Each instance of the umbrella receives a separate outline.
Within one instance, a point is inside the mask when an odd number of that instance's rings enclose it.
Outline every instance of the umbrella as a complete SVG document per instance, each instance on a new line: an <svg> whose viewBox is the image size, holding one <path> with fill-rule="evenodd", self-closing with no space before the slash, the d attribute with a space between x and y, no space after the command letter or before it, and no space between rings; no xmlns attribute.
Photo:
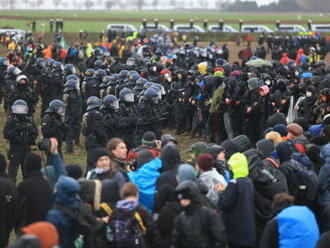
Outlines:
<svg viewBox="0 0 330 248"><path fill-rule="evenodd" d="M250 59L247 63L246 61L246 65L254 67L257 67L268 66L272 67L272 63L270 61L261 59L259 58L251 60Z"/></svg>

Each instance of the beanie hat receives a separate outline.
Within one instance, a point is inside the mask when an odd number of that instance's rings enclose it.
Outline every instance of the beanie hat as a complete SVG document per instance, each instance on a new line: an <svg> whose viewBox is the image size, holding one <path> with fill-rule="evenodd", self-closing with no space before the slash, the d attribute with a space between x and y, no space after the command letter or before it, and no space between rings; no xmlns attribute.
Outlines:
<svg viewBox="0 0 330 248"><path fill-rule="evenodd" d="M26 170L26 172L36 171L36 170L40 171L42 167L42 160L40 155L34 153L30 153L28 154L27 154L24 160L24 167Z"/></svg>
<svg viewBox="0 0 330 248"><path fill-rule="evenodd" d="M295 123L292 123L288 125L287 128L287 132L292 134L292 135L296 137L297 136L299 136L303 134L303 130L301 126Z"/></svg>
<svg viewBox="0 0 330 248"><path fill-rule="evenodd" d="M98 159L104 156L108 156L108 155L107 151L103 148L98 148L94 149L91 153L92 154L91 159L92 164L96 165L95 164L97 163Z"/></svg>
<svg viewBox="0 0 330 248"><path fill-rule="evenodd" d="M155 133L151 131L148 131L144 133L142 137L142 142L141 140L142 145L149 146L155 146L156 137Z"/></svg>
<svg viewBox="0 0 330 248"><path fill-rule="evenodd" d="M81 167L78 165L69 165L65 166L65 167L67 174L67 176L72 177L70 178L78 179L82 176L83 172Z"/></svg>
<svg viewBox="0 0 330 248"><path fill-rule="evenodd" d="M281 136L282 137L287 136L287 130L285 126L286 125L280 124L276 124L278 125L273 126L273 131L278 132Z"/></svg>
<svg viewBox="0 0 330 248"><path fill-rule="evenodd" d="M211 170L214 165L214 160L211 154L207 153L203 153L198 156L196 162L199 168L204 171L208 171Z"/></svg>
<svg viewBox="0 0 330 248"><path fill-rule="evenodd" d="M281 136L278 132L272 131L270 132L265 135L265 139L271 139L273 141L274 145L275 146L281 142L282 142L282 140Z"/></svg>
<svg viewBox="0 0 330 248"><path fill-rule="evenodd" d="M239 147L240 150L238 151L243 152L249 150L251 146L249 138L245 135L239 135L235 137L231 140Z"/></svg>
<svg viewBox="0 0 330 248"><path fill-rule="evenodd" d="M7 167L7 161L5 157L1 152L0 155L0 172L5 172Z"/></svg>
<svg viewBox="0 0 330 248"><path fill-rule="evenodd" d="M42 248L51 248L56 246L59 245L59 236L57 231L54 225L50 223L42 221L38 222L36 222L27 226L22 228L22 232L25 234L31 235L35 235L39 240L41 247Z"/></svg>
<svg viewBox="0 0 330 248"><path fill-rule="evenodd" d="M260 140L256 143L257 149L258 150L264 155L266 156L270 156L274 150L274 144L272 140L270 139L262 139Z"/></svg>
<svg viewBox="0 0 330 248"><path fill-rule="evenodd" d="M221 143L221 145L224 149L225 151L226 159L228 159L235 153L239 152L240 150L240 149L236 143L229 139Z"/></svg>
<svg viewBox="0 0 330 248"><path fill-rule="evenodd" d="M197 142L193 144L190 147L189 151L193 153L197 156L202 153L205 152L208 147L208 145L204 142Z"/></svg>
<svg viewBox="0 0 330 248"><path fill-rule="evenodd" d="M137 168L139 168L143 165L149 162L154 159L154 158L151 152L147 149L144 149L138 152L136 161L137 163Z"/></svg>

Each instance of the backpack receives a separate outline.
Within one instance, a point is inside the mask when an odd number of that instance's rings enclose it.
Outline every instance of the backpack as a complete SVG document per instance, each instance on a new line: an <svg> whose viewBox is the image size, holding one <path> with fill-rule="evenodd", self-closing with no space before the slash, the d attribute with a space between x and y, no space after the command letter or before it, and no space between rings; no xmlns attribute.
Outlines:
<svg viewBox="0 0 330 248"><path fill-rule="evenodd" d="M318 179L316 173L311 170L301 169L294 172L294 196L296 197L297 201L301 200L305 202L306 201L311 202L315 201L318 195Z"/></svg>
<svg viewBox="0 0 330 248"><path fill-rule="evenodd" d="M125 212L119 209L115 209L112 214L110 218L109 222L106 228L106 236L107 240L111 243L111 247L122 248L139 248L145 247L144 239L143 236L146 232L146 228L139 213L135 210L129 212Z"/></svg>
<svg viewBox="0 0 330 248"><path fill-rule="evenodd" d="M90 247L90 241L92 233L94 233L94 230L98 224L95 217L88 213L86 209L84 208L83 207L77 210L73 210L64 206L56 205L55 208L61 211L68 216L75 220L73 227L74 239L73 237L74 243L74 247L77 248Z"/></svg>

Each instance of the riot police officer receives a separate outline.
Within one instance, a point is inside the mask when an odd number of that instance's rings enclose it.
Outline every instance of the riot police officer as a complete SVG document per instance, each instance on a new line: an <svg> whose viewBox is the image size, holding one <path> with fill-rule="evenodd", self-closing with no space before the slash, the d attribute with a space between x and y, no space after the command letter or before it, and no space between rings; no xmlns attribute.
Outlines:
<svg viewBox="0 0 330 248"><path fill-rule="evenodd" d="M108 140L115 137L118 137L118 129L120 126L120 121L118 112L119 106L119 102L116 96L112 95L106 95L103 100L103 104L100 111L102 114L104 121L105 131L107 135Z"/></svg>
<svg viewBox="0 0 330 248"><path fill-rule="evenodd" d="M74 140L79 141L80 131L81 118L82 104L82 99L80 93L79 81L73 79L66 81L64 92L64 101L66 105L65 120L68 126L68 131L66 139L66 153L74 153L73 146Z"/></svg>
<svg viewBox="0 0 330 248"><path fill-rule="evenodd" d="M87 162L88 170L92 168L94 165L91 158L93 157L93 152L96 148L105 147L106 143L106 134L104 130L104 124L102 115L99 110L102 105L101 100L95 96L90 96L87 101L87 112L83 115L82 128L82 133L85 137L85 148L87 152Z"/></svg>
<svg viewBox="0 0 330 248"><path fill-rule="evenodd" d="M41 130L43 138L49 138L53 137L57 139L58 141L58 150L61 155L62 155L62 142L66 140L67 133L68 129L67 125L62 121L62 118L65 114L65 105L63 101L61 100L56 99L51 101L48 108L45 112L45 114L42 119L41 122ZM47 160L48 164L51 160L51 154L48 152L46 152L48 161Z"/></svg>
<svg viewBox="0 0 330 248"><path fill-rule="evenodd" d="M51 96L51 98L52 100L57 99L62 99L63 95L63 69L62 71L63 66L61 62L55 61L52 66L53 70L52 70L50 83L52 91Z"/></svg>
<svg viewBox="0 0 330 248"><path fill-rule="evenodd" d="M123 88L120 92L119 95L120 105L119 109L120 123L120 127L118 131L120 138L122 138L126 143L128 147L128 149L135 147L135 143L136 139L135 140L136 124L137 119L136 116L136 111L134 103L134 94L131 90L127 88Z"/></svg>
<svg viewBox="0 0 330 248"><path fill-rule="evenodd" d="M35 107L38 101L38 96L36 91L35 88L30 85L29 84L27 77L24 75L19 75L16 79L16 86L10 94L8 98L9 98L9 105L11 106L17 99L21 99L25 101L28 105L28 114L31 115L33 114ZM10 110L7 111L10 112Z"/></svg>
<svg viewBox="0 0 330 248"><path fill-rule="evenodd" d="M38 135L38 131L36 127L31 118L28 114L28 106L26 102L21 99L17 99L11 107L11 115L5 124L3 132L4 137L8 140L10 144L8 154L9 163L8 172L10 178L15 182L19 166L21 165L21 170L24 178L26 177L26 173L24 167L23 168L25 156L30 152L31 145L35 145L35 140Z"/></svg>
<svg viewBox="0 0 330 248"><path fill-rule="evenodd" d="M4 94L5 94L4 104L4 108L7 113L8 110L8 106L9 96L13 90L15 86L17 76L21 73L21 71L18 67L14 66L8 66L7 68L7 72L5 76Z"/></svg>
<svg viewBox="0 0 330 248"><path fill-rule="evenodd" d="M160 113L157 112L155 106L158 102L160 100L159 93L155 88L150 87L150 88L145 91L142 98L137 106L138 119L137 124L137 133L136 131L137 140L141 140L143 134L147 131L153 131L156 135L157 138L160 139L161 135L160 117Z"/></svg>
<svg viewBox="0 0 330 248"><path fill-rule="evenodd" d="M100 97L99 96L99 83L95 78L95 71L92 69L87 69L85 72L85 77L82 83L82 92L84 105L83 108L83 112L85 112L86 108L87 101L89 97L94 96Z"/></svg>

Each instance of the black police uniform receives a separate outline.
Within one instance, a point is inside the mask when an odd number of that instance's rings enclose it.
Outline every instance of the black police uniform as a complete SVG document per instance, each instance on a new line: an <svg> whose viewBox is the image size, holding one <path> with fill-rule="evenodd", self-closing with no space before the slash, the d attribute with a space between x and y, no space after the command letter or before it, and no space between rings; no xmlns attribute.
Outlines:
<svg viewBox="0 0 330 248"><path fill-rule="evenodd" d="M66 94L64 94L64 101L66 105L65 118L66 123L68 126L68 131L66 139L67 145L67 152L72 153L73 151L73 142L74 140L79 141L81 122L82 102L82 98L78 91L74 90Z"/></svg>
<svg viewBox="0 0 330 248"><path fill-rule="evenodd" d="M21 170L24 178L26 177L26 173L23 167L24 160L26 156L30 151L30 147L35 144L35 140L38 135L38 131L36 127L31 118L27 115L16 115L14 114L6 121L3 132L4 138L8 139L10 144L8 154L9 163L8 172L10 178L14 181L16 181L17 172L20 164L21 166Z"/></svg>

